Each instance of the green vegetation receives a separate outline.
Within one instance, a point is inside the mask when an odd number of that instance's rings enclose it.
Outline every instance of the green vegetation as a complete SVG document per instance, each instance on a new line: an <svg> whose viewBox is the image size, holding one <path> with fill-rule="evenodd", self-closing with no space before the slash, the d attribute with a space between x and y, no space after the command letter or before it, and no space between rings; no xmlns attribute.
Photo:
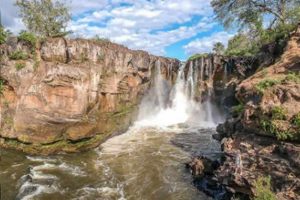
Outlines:
<svg viewBox="0 0 300 200"><path fill-rule="evenodd" d="M223 54L225 50L225 46L220 42L218 42L214 44L213 48L213 52L218 55L222 55Z"/></svg>
<svg viewBox="0 0 300 200"><path fill-rule="evenodd" d="M92 39L95 40L97 42L112 42L108 39L110 38L99 37L101 36L97 35Z"/></svg>
<svg viewBox="0 0 300 200"><path fill-rule="evenodd" d="M260 121L260 124L263 129L266 133L270 133L272 135L277 136L275 137L279 140L291 140L295 139L292 133L288 131L284 131L279 129L275 120L264 120L264 119Z"/></svg>
<svg viewBox="0 0 300 200"><path fill-rule="evenodd" d="M228 41L228 46L225 52L225 55L230 56L245 56L249 57L254 55L258 50L257 46L256 45L255 47L246 34L239 33Z"/></svg>
<svg viewBox="0 0 300 200"><path fill-rule="evenodd" d="M300 1L296 1L276 0L272 1L250 0L213 0L211 3L218 20L227 28L234 27L239 27L239 33L229 41L228 48L225 53L227 56L255 56L260 50L264 46L271 43L275 45L275 49L277 53L281 53L286 43L286 41L289 36L289 33L295 29L300 19Z"/></svg>
<svg viewBox="0 0 300 200"><path fill-rule="evenodd" d="M280 84L286 82L291 82L300 83L300 74L294 73L292 72L282 77L280 77L276 79L272 79L268 78L264 79L257 84L256 84L255 88L261 93L262 93L267 89L275 85Z"/></svg>
<svg viewBox="0 0 300 200"><path fill-rule="evenodd" d="M208 53L204 53L202 54L195 54L188 58L188 61L194 60L202 58L209 56L209 54Z"/></svg>
<svg viewBox="0 0 300 200"><path fill-rule="evenodd" d="M243 104L239 104L239 105L234 106L232 109L234 113L239 114L243 113L245 108Z"/></svg>
<svg viewBox="0 0 300 200"><path fill-rule="evenodd" d="M30 45L31 47L35 47L36 45L37 40L36 36L32 33L25 31L21 31L21 32L18 37L18 40L23 41Z"/></svg>
<svg viewBox="0 0 300 200"><path fill-rule="evenodd" d="M296 126L298 127L296 128L300 128L300 113L297 114L297 116L296 114L292 120L292 124Z"/></svg>
<svg viewBox="0 0 300 200"><path fill-rule="evenodd" d="M13 52L9 57L10 59L15 60L25 60L29 58L27 57L29 57L27 53L21 50L17 50Z"/></svg>
<svg viewBox="0 0 300 200"><path fill-rule="evenodd" d="M1 78L0 80L0 95L3 95L4 86L4 82Z"/></svg>
<svg viewBox="0 0 300 200"><path fill-rule="evenodd" d="M0 45L5 43L8 36L9 36L10 32L6 30L2 27L0 25Z"/></svg>
<svg viewBox="0 0 300 200"><path fill-rule="evenodd" d="M271 112L272 114L272 119L277 120L286 120L286 113L285 109L279 106L275 106L275 108L274 106Z"/></svg>
<svg viewBox="0 0 300 200"><path fill-rule="evenodd" d="M70 21L71 17L68 7L62 2L58 0L17 0L16 3L20 10L20 16L29 31L41 37L58 37L67 35L69 32L66 31L67 23Z"/></svg>
<svg viewBox="0 0 300 200"><path fill-rule="evenodd" d="M261 81L254 87L261 93L262 93L268 88L280 83L281 82L280 80L270 79L265 79Z"/></svg>
<svg viewBox="0 0 300 200"><path fill-rule="evenodd" d="M22 69L26 66L26 63L24 62L16 62L15 65L15 67L17 70L18 71Z"/></svg>
<svg viewBox="0 0 300 200"><path fill-rule="evenodd" d="M276 200L276 195L272 192L271 187L271 178L269 177L260 177L255 181L254 185L255 189L255 195L254 200Z"/></svg>
<svg viewBox="0 0 300 200"><path fill-rule="evenodd" d="M299 74L295 73L290 73L286 76L285 80L297 83L299 84L300 82L300 74L298 73Z"/></svg>

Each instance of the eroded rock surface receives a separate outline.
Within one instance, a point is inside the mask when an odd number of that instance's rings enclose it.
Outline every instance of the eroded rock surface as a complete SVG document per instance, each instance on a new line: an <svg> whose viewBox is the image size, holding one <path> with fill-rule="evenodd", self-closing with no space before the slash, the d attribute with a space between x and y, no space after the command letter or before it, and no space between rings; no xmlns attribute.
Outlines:
<svg viewBox="0 0 300 200"><path fill-rule="evenodd" d="M234 108L231 117L227 119L225 123L220 125L217 129L220 134L214 137L221 141L224 154L224 161L219 169L214 173L219 182L226 186L232 192L246 194L250 196L255 196L255 181L262 177L270 176L271 180L272 190L276 195L278 199L300 199L300 179L299 162L300 148L299 144L300 140L300 95L300 25L299 28L292 34L283 54L274 64L262 69L239 84L236 90L236 96L241 104ZM242 161L242 173L236 173L236 155L240 150Z"/></svg>
<svg viewBox="0 0 300 200"><path fill-rule="evenodd" d="M0 77L3 84L1 99L1 123L0 142L2 146L16 148L31 153L42 153L46 154L61 151L73 152L86 149L97 145L111 135L126 130L135 117L137 106L149 87L155 70L161 69L163 75L171 84L175 81L180 63L176 60L153 56L143 51L134 51L113 43L88 40L69 40L61 38L55 38L42 43L40 49L35 51L29 48L20 41L12 39L6 44L1 46L1 72ZM28 59L11 58L13 54L18 51L28 54Z"/></svg>

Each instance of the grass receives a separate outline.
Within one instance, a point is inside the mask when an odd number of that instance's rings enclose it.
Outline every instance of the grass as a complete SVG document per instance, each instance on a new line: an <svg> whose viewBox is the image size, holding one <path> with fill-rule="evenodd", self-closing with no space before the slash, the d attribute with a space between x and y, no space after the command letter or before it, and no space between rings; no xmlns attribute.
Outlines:
<svg viewBox="0 0 300 200"><path fill-rule="evenodd" d="M286 82L294 82L298 84L300 84L300 74L298 73L290 72L284 77L279 78L275 79L272 79L268 78L264 79L257 84L256 85L255 87L257 91L261 92L259 93L264 93L267 89L272 87L278 84L280 84ZM266 76L265 72L263 72L263 76Z"/></svg>
<svg viewBox="0 0 300 200"><path fill-rule="evenodd" d="M271 179L268 175L268 177L260 177L256 180L254 184L255 190L255 195L254 200L275 200L277 199L276 196L271 189Z"/></svg>
<svg viewBox="0 0 300 200"><path fill-rule="evenodd" d="M26 66L26 63L24 62L16 62L15 65L15 67L17 70L18 71L22 69Z"/></svg>
<svg viewBox="0 0 300 200"><path fill-rule="evenodd" d="M28 54L26 52L19 50L15 51L9 56L10 59L15 60L25 60L29 58Z"/></svg>
<svg viewBox="0 0 300 200"><path fill-rule="evenodd" d="M271 112L272 114L272 119L277 120L286 120L286 110L282 107L278 106L274 106Z"/></svg>
<svg viewBox="0 0 300 200"><path fill-rule="evenodd" d="M299 74L295 73L292 72L290 73L286 76L285 80L293 82L300 84L300 74L298 73Z"/></svg>
<svg viewBox="0 0 300 200"><path fill-rule="evenodd" d="M265 79L261 81L255 86L256 90L257 90L261 93L262 93L267 89L271 87L280 83L282 82L280 80L270 79Z"/></svg>

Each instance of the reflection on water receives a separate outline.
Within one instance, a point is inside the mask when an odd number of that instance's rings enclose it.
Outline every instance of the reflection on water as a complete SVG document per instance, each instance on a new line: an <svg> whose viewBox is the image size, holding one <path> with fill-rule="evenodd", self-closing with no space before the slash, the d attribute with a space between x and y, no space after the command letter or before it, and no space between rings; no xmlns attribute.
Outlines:
<svg viewBox="0 0 300 200"><path fill-rule="evenodd" d="M190 200L191 199L203 200L210 199L202 193L196 190L192 185L192 178L184 167L184 163L190 160L191 155L200 153L214 156L219 147L210 137L214 130L204 129L173 126L170 128L146 128L132 127L127 133L110 139L97 149L87 152L76 154L57 155L48 157L34 156L27 156L15 151L5 150L1 150L0 174L0 178L2 189L2 199L41 199L45 200L62 199L80 199L84 200L89 199L126 199L131 200L141 199L145 200L162 199Z"/></svg>

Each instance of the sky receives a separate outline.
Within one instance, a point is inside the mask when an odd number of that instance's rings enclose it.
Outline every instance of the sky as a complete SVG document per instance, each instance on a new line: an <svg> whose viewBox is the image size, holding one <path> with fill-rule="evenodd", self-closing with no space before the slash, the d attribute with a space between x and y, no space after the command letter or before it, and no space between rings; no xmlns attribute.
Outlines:
<svg viewBox="0 0 300 200"><path fill-rule="evenodd" d="M226 45L228 40L234 34L224 30L222 26L215 20L213 10L210 4L210 0L71 0L67 0L67 5L71 8L72 20L68 25L68 29L73 31L73 37L80 37L91 38L98 34L100 37L109 39L114 42L124 45L132 49L144 50L156 55L170 57L185 60L190 56L197 53L204 53L211 52L214 43L221 42ZM2 15L2 24L16 34L21 30L26 28L19 17L18 8L14 6L14 0L0 0L0 7Z"/></svg>

